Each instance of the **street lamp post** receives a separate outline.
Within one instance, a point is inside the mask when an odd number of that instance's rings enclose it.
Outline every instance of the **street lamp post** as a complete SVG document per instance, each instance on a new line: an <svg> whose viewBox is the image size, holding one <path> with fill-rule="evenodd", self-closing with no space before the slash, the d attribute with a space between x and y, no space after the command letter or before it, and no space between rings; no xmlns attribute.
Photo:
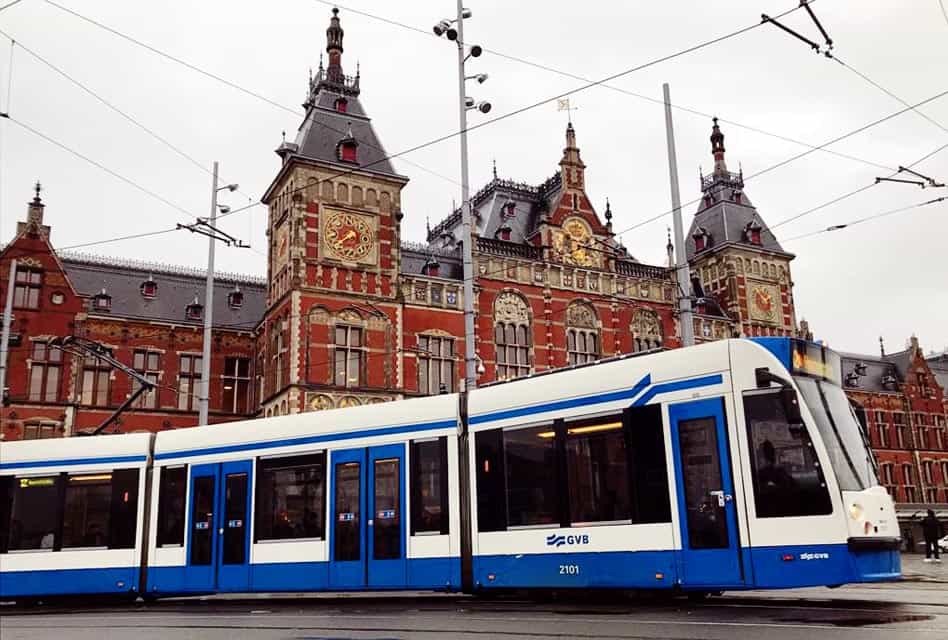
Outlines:
<svg viewBox="0 0 948 640"><path fill-rule="evenodd" d="M464 42L464 19L472 16L471 11L462 7L462 0L457 0L457 17L453 20L443 20L433 27L435 34L439 36L443 35L457 43L458 75L461 177L462 199L461 207L462 225L463 301L464 307L465 341L465 390L476 388L477 381L477 357L475 351L474 306L473 239L469 181L467 134L467 110L474 109L486 114L491 108L490 103L485 101L477 103L466 95L466 80L473 79L482 84L487 78L487 74L465 76L465 62L470 57L480 57L483 48L476 45L467 48Z"/></svg>

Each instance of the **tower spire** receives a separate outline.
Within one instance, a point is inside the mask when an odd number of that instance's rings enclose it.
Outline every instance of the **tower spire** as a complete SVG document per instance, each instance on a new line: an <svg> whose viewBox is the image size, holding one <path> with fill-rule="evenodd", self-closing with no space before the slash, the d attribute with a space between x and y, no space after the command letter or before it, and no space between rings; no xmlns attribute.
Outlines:
<svg viewBox="0 0 948 640"><path fill-rule="evenodd" d="M329 56L329 63L327 69L327 73L328 79L332 82L343 83L343 74L341 62L341 56L343 52L343 40L344 32L340 25L340 21L338 16L339 10L335 6L332 10L333 15L330 21L330 26L326 29L327 43L326 51Z"/></svg>
<svg viewBox="0 0 948 640"><path fill-rule="evenodd" d="M714 174L721 175L726 175L728 172L725 160L724 134L720 130L717 117L713 117L713 122L712 133L710 137L712 148L712 154L714 158Z"/></svg>
<svg viewBox="0 0 948 640"><path fill-rule="evenodd" d="M577 145L575 129L570 121L566 129L566 145L563 151L563 156L560 162L562 181L564 188L573 188L584 189L584 173L585 165L582 161L580 155L580 151Z"/></svg>

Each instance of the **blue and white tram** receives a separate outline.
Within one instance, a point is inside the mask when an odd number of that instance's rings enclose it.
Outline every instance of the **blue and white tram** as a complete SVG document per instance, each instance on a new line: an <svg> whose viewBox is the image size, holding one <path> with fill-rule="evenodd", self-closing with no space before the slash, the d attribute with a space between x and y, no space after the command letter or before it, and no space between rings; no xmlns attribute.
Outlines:
<svg viewBox="0 0 948 640"><path fill-rule="evenodd" d="M223 592L418 589L483 592L505 589L648 588L702 591L829 585L899 579L900 565L894 504L876 479L872 456L840 385L839 357L818 344L776 338L723 341L680 350L624 358L436 397L159 433L0 444L0 599L105 593L153 596Z"/></svg>

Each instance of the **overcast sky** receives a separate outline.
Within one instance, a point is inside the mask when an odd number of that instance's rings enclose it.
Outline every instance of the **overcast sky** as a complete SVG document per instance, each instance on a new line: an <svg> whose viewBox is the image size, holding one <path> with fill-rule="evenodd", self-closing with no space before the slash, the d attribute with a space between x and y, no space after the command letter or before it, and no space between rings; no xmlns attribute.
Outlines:
<svg viewBox="0 0 948 640"><path fill-rule="evenodd" d="M266 2L144 2L136 0L57 0L60 4L292 109L296 115L202 76L39 0L24 0L0 13L0 29L202 163L220 160L223 179L241 183L241 193L221 195L233 208L258 200L278 169L281 131L292 139L301 120L309 67L317 67L331 7L317 0ZM583 85L580 81L493 54L518 57L580 77L599 79L752 24L793 7L797 0L629 2L590 0L581 2L471 0L466 39L491 51L468 63L468 71L491 75L470 93L493 104L490 116L472 115L471 125ZM880 334L891 352L902 348L913 331L927 350L948 347L948 201L836 231L784 243L797 257L792 266L798 317L807 319L818 336L837 349L876 354ZM621 78L609 86L661 100L661 83L670 82L673 103L816 146L904 108L899 102L770 24ZM455 11L450 0L399 2L352 0L338 5L345 33L343 67L350 74L361 61L362 101L390 155L457 130L455 51L452 44L429 33L432 24ZM211 177L16 47L9 96L10 42L0 37L0 107L13 117L196 215L207 215ZM188 216L5 120L0 120L0 237L8 242L39 177L54 245L61 247L175 226ZM602 86L573 95L573 119L587 172L587 191L601 214L608 196L619 232L671 208L662 105ZM948 21L936 0L819 0L812 6L833 39L838 58L912 104L948 90ZM537 184L555 172L564 142L565 117L553 102L470 133L472 192L490 179L493 160L501 176ZM882 168L818 151L747 182L746 192L770 226L889 174ZM426 217L437 223L460 197L457 138L394 160L397 169L412 179L403 193L404 238L423 241ZM831 146L834 151L893 169L913 162L948 142L948 132L911 111ZM774 230L782 240L943 195L948 191L886 182ZM90 253L206 266L206 240L183 231L152 238L91 246ZM807 150L803 146L724 123L728 164L749 175ZM675 123L683 202L698 197L698 166L710 171L710 118L677 109ZM218 269L265 275L265 208L256 207L222 221L222 228L254 245L254 250L218 249ZM663 263L667 216L621 235L639 261ZM920 172L948 182L948 148L915 167ZM948 128L948 95L920 109L930 118ZM785 18L786 24L822 42L803 9ZM420 28L428 35L346 11L350 7ZM696 205L684 211L686 229Z"/></svg>

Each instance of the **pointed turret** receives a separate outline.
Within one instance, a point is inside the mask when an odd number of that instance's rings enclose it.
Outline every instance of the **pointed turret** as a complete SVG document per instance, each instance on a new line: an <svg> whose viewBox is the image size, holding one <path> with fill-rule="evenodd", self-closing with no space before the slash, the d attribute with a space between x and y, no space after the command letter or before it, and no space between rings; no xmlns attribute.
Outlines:
<svg viewBox="0 0 948 640"><path fill-rule="evenodd" d="M343 40L344 32L340 25L340 20L338 16L339 8L332 8L333 15L330 21L330 26L326 29L327 43L326 51L329 57L329 62L326 74L331 82L342 83L344 76L341 63L341 56L343 52Z"/></svg>
<svg viewBox="0 0 948 640"><path fill-rule="evenodd" d="M566 131L566 145L563 151L563 156L560 163L562 182L564 188L569 189L573 188L578 189L584 189L584 170L586 165L582 161L580 155L580 151L576 143L576 134L572 122L569 122Z"/></svg>
<svg viewBox="0 0 948 640"><path fill-rule="evenodd" d="M710 139L712 146L712 153L714 160L714 175L726 175L728 172L725 160L724 133L723 135L718 124L718 118L714 116L713 121L712 133Z"/></svg>

